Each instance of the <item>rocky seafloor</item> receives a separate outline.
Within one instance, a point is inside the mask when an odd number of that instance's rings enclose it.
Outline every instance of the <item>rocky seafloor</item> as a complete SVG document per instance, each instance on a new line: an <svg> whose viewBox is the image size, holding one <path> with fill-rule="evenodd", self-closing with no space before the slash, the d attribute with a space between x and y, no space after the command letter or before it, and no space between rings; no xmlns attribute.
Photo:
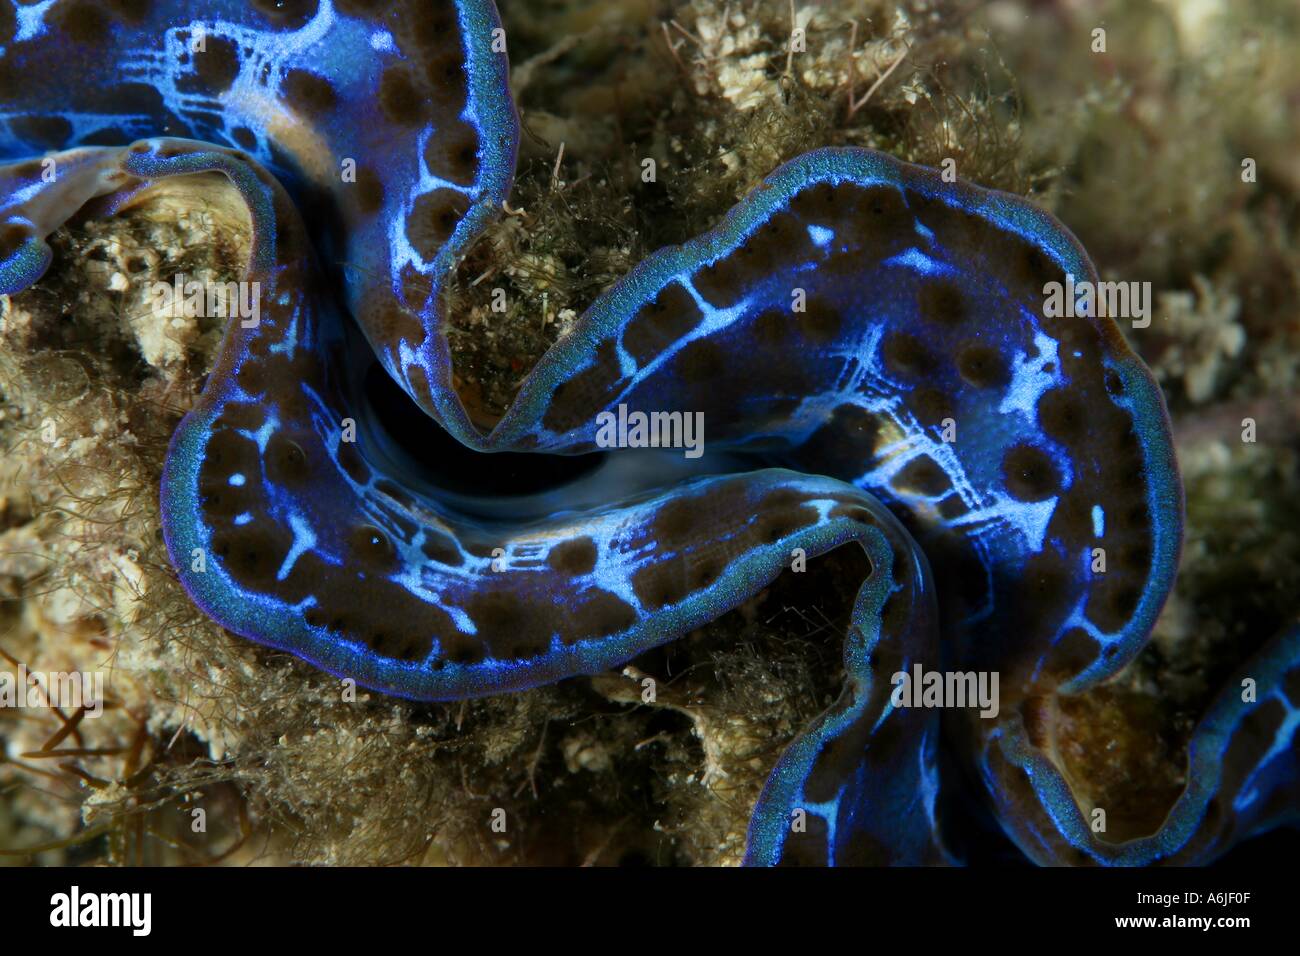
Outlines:
<svg viewBox="0 0 1300 956"><path fill-rule="evenodd" d="M460 390L500 411L532 365L595 296L652 250L703 231L780 162L820 145L867 145L928 166L953 157L964 179L1029 196L1074 230L1105 277L1151 282L1157 296L1150 328L1125 331L1166 392L1187 494L1187 532L1178 581L1146 651L1115 681L1080 702L1074 715L1109 756L1093 765L1116 794L1152 784L1177 789L1179 749L1224 672L1300 611L1300 143L1300 10L1284 0L1121 2L692 2L520 0L501 4L525 135L511 207L461 263L450 312ZM200 390L223 332L216 322L154 315L146 289L177 274L221 282L239 277L250 226L233 195L173 184L125 215L61 229L53 268L33 290L0 301L0 653L10 669L105 672L110 708L74 725L50 710L0 710L0 863L635 863L715 865L739 862L752 803L784 744L837 693L840 643L858 578L833 554L690 636L631 662L632 670L466 703L419 705L364 692L343 701L331 676L223 632L192 605L170 569L158 522L158 481L168 436ZM654 675L662 688L653 704L642 701L637 674ZM487 826L495 807L518 823L507 835ZM806 29L806 52L787 51L792 25ZM1090 31L1107 30L1107 54L1089 50ZM492 312L488 294L507 288L508 312ZM657 160L657 183L640 180L643 158ZM1137 716L1142 734L1108 739ZM1254 159L1257 177L1243 183L1242 160ZM1245 418L1258 423L1254 442L1241 437Z"/></svg>

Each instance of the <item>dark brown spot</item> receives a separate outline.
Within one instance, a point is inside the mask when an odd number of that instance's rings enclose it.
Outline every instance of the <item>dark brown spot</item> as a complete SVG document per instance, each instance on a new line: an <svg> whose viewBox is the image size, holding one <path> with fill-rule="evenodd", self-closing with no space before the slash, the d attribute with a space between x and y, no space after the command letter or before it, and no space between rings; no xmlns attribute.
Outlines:
<svg viewBox="0 0 1300 956"><path fill-rule="evenodd" d="M902 194L897 188L886 186L872 186L864 189L855 188L849 194L849 200L856 214L850 217L849 227L856 229L868 243L879 237L906 236L913 232L915 219Z"/></svg>
<svg viewBox="0 0 1300 956"><path fill-rule="evenodd" d="M432 646L432 638L409 632L376 630L362 637L378 655L393 659L411 662L422 660L427 656Z"/></svg>
<svg viewBox="0 0 1300 956"><path fill-rule="evenodd" d="M453 116L459 115L466 101L468 93L468 78L462 54L458 42L454 48L430 58L426 66L425 74L430 85L433 99L444 115Z"/></svg>
<svg viewBox="0 0 1300 956"><path fill-rule="evenodd" d="M842 479L852 479L861 474L872 459L880 425L875 415L858 405L842 404L835 408L828 422L820 427L807 441L800 451L800 458L810 470Z"/></svg>
<svg viewBox="0 0 1300 956"><path fill-rule="evenodd" d="M47 149L60 149L66 144L73 132L72 124L63 116L18 116L9 121L10 131L31 145Z"/></svg>
<svg viewBox="0 0 1300 956"><path fill-rule="evenodd" d="M644 567L634 573L632 579L633 590L643 607L648 610L653 611L679 603L690 593L690 589L684 577L680 559L660 560Z"/></svg>
<svg viewBox="0 0 1300 956"><path fill-rule="evenodd" d="M833 216L837 200L836 187L826 181L802 188L791 200L789 207L792 212L802 219L820 223L826 222Z"/></svg>
<svg viewBox="0 0 1300 956"><path fill-rule="evenodd" d="M337 96L333 87L329 81L311 72L300 69L294 69L287 72L281 85L281 94L292 109L304 117L317 118L337 106Z"/></svg>
<svg viewBox="0 0 1300 956"><path fill-rule="evenodd" d="M689 586L694 590L703 590L713 585L720 577L726 566L725 562L719 557L715 555L706 555L697 557L693 556L688 559L689 573Z"/></svg>
<svg viewBox="0 0 1300 956"><path fill-rule="evenodd" d="M223 37L210 37L205 39L204 50L193 53L194 69L199 80L206 92L214 95L227 91L239 75L240 63L237 48L233 42Z"/></svg>
<svg viewBox="0 0 1300 956"><path fill-rule="evenodd" d="M933 426L941 425L945 420L953 417L954 409L952 400L944 391L932 386L920 386L909 393L907 401L915 416L922 425Z"/></svg>
<svg viewBox="0 0 1300 956"><path fill-rule="evenodd" d="M803 336L815 344L828 344L839 334L842 324L842 316L831 304L820 298L810 298L805 304L805 311L795 313L795 320Z"/></svg>
<svg viewBox="0 0 1300 956"><path fill-rule="evenodd" d="M280 526L267 523L253 523L248 525L219 532L213 536L213 552L224 564L229 573L242 585L254 590L265 592L274 587L277 573L292 547L292 535Z"/></svg>
<svg viewBox="0 0 1300 956"><path fill-rule="evenodd" d="M431 560L440 564L457 567L463 564L463 557L451 537L440 532L430 529L426 529L424 541L421 546L422 552Z"/></svg>
<svg viewBox="0 0 1300 956"><path fill-rule="evenodd" d="M1071 448L1078 446L1086 437L1088 427L1086 410L1080 399L1066 388L1054 388L1045 392L1039 401L1037 408L1038 419L1045 433L1052 438Z"/></svg>
<svg viewBox="0 0 1300 956"><path fill-rule="evenodd" d="M623 334L623 346L639 364L644 365L678 340L697 325L702 316L693 298L680 284L674 282L665 286L652 301L643 306L628 323Z"/></svg>
<svg viewBox="0 0 1300 956"><path fill-rule="evenodd" d="M372 573L386 573L394 570L398 563L396 551L390 537L381 529L369 524L355 527L348 534L347 543L349 560L360 570Z"/></svg>
<svg viewBox="0 0 1300 956"><path fill-rule="evenodd" d="M59 4L54 9L52 19L54 26L76 43L88 46L97 46L106 42L110 36L111 24L109 16L98 4L87 0L75 0L75 2Z"/></svg>
<svg viewBox="0 0 1300 956"><path fill-rule="evenodd" d="M256 397L261 395L266 390L267 386L265 371L262 362L252 358L247 358L242 363L236 376L240 388L251 396Z"/></svg>
<svg viewBox="0 0 1300 956"><path fill-rule="evenodd" d="M430 173L442 179L464 186L473 185L479 166L479 136L473 126L463 122L457 122L440 129L437 134L430 137L425 152L425 161Z"/></svg>
<svg viewBox="0 0 1300 956"><path fill-rule="evenodd" d="M722 348L708 339L699 339L686 346L676 357L675 364L685 382L695 385L703 385L720 380L726 371L726 361Z"/></svg>
<svg viewBox="0 0 1300 956"><path fill-rule="evenodd" d="M1144 577L1150 568L1152 556L1152 546L1149 540L1143 539L1118 549L1115 555L1115 567L1138 576Z"/></svg>
<svg viewBox="0 0 1300 956"><path fill-rule="evenodd" d="M567 644L578 640L604 637L627 630L637 622L637 616L632 606L612 593L600 591L578 602L572 611L566 613L568 628L565 635Z"/></svg>
<svg viewBox="0 0 1300 956"><path fill-rule="evenodd" d="M469 208L469 199L463 194L452 189L442 188L422 194L416 199L406 226L406 233L415 250L427 261L434 259L450 237Z"/></svg>
<svg viewBox="0 0 1300 956"><path fill-rule="evenodd" d="M1059 683L1076 676L1097 660L1101 652L1101 646L1093 637L1081 628L1072 628L1061 637L1048 655L1044 678L1049 683Z"/></svg>
<svg viewBox="0 0 1300 956"><path fill-rule="evenodd" d="M958 357L958 370L964 380L971 385L978 388L1003 387L1010 382L1010 372L1004 357L996 348L980 343L971 343L960 350Z"/></svg>
<svg viewBox="0 0 1300 956"><path fill-rule="evenodd" d="M1112 573L1095 581L1085 609L1086 616L1102 630L1112 632L1120 630L1128 624L1140 600L1141 592L1137 584L1126 575Z"/></svg>
<svg viewBox="0 0 1300 956"><path fill-rule="evenodd" d="M739 483L731 482L714 488L708 496L674 497L664 503L655 515L650 531L658 549L670 552L682 550L696 539L701 526L715 519L720 514L736 512L744 507L739 495Z"/></svg>
<svg viewBox="0 0 1300 956"><path fill-rule="evenodd" d="M455 5L450 3L432 5L432 9L421 7L419 16L414 18L412 24L412 36L418 46L428 49L452 42L460 42L457 33L458 26L456 18Z"/></svg>
<svg viewBox="0 0 1300 956"><path fill-rule="evenodd" d="M1020 444L1010 449L1004 457L1002 467L1004 481L1011 495L1021 501L1041 501L1053 496L1059 491L1061 477L1050 457L1042 450L1028 444Z"/></svg>
<svg viewBox="0 0 1300 956"><path fill-rule="evenodd" d="M340 441L337 456L339 464L347 475L355 482L359 484L366 484L370 478L370 470L363 459L354 442Z"/></svg>
<svg viewBox="0 0 1300 956"><path fill-rule="evenodd" d="M947 522L953 521L969 512L969 506L957 495L949 495L940 502L937 509L940 518Z"/></svg>
<svg viewBox="0 0 1300 956"><path fill-rule="evenodd" d="M385 7L391 4L391 0L335 0L336 8L342 13L363 19L368 18L378 13Z"/></svg>
<svg viewBox="0 0 1300 956"><path fill-rule="evenodd" d="M417 88L412 76L404 67L390 66L383 74L380 85L379 98L381 107L388 118L397 125L414 126L421 124L427 118L428 102Z"/></svg>
<svg viewBox="0 0 1300 956"><path fill-rule="evenodd" d="M493 657L500 659L524 659L538 656L548 651L557 620L553 607L536 602L526 603L517 595L509 591L477 593L466 602L465 609L476 625L478 636Z"/></svg>
<svg viewBox="0 0 1300 956"><path fill-rule="evenodd" d="M779 492L768 495L757 507L756 535L760 543L772 544L816 522L818 517L815 509L805 504L786 504L778 498Z"/></svg>
<svg viewBox="0 0 1300 956"><path fill-rule="evenodd" d="M1020 273L1018 277L1021 283L1030 289L1040 293L1048 283L1059 280L1062 271L1050 258L1034 245L1025 242L1018 244L1018 262Z"/></svg>
<svg viewBox="0 0 1300 956"><path fill-rule="evenodd" d="M152 7L152 0L106 0L106 5L115 15L124 20L133 23L139 23L146 18Z"/></svg>
<svg viewBox="0 0 1300 956"><path fill-rule="evenodd" d="M1053 513L1048 532L1050 536L1062 540L1070 549L1075 550L1093 538L1092 517L1092 500L1086 489L1076 482L1070 491L1061 497Z"/></svg>
<svg viewBox="0 0 1300 956"><path fill-rule="evenodd" d="M963 322L969 317L965 299L959 288L952 282L945 280L930 279L923 284L918 299L918 306L921 316L944 325L953 326Z"/></svg>
<svg viewBox="0 0 1300 956"><path fill-rule="evenodd" d="M317 11L317 0L251 0L251 6L268 19L273 26L284 29L297 29L304 25L314 17Z"/></svg>
<svg viewBox="0 0 1300 956"><path fill-rule="evenodd" d="M404 341L414 346L422 344L426 337L425 327L415 315L391 298L384 296L374 308L363 305L358 316L374 341L396 349L399 344Z"/></svg>
<svg viewBox="0 0 1300 956"><path fill-rule="evenodd" d="M621 372L613 340L605 340L597 346L593 365L557 386L553 392L551 402L543 418L543 424L552 431L565 432L589 420L596 410L604 407L615 386L621 379Z"/></svg>
<svg viewBox="0 0 1300 956"><path fill-rule="evenodd" d="M113 87L112 92L114 112L119 114L136 113L154 116L163 115L167 109L163 101L160 91L153 86L138 82L122 82Z"/></svg>
<svg viewBox="0 0 1300 956"><path fill-rule="evenodd" d="M7 223L0 226L0 261L9 259L32 236L27 226L17 223Z"/></svg>
<svg viewBox="0 0 1300 956"><path fill-rule="evenodd" d="M1033 652L1029 651L1065 618L1072 591L1070 570L1062 558L1053 551L1048 549L1033 555L1026 561L1020 581L1006 598L1009 610L1007 645L1016 652L1008 659L1016 659Z"/></svg>
<svg viewBox="0 0 1300 956"><path fill-rule="evenodd" d="M779 347L785 342L794 324L794 319L792 313L776 308L768 308L757 315L753 321L754 332L760 342L770 347Z"/></svg>
<svg viewBox="0 0 1300 956"><path fill-rule="evenodd" d="M356 180L351 191L358 211L364 215L372 215L380 209L383 203L385 193L382 182L377 174L371 168L361 167L357 169Z"/></svg>
<svg viewBox="0 0 1300 956"><path fill-rule="evenodd" d="M268 480L277 485L300 487L310 479L310 469L308 457L302 446L287 436L281 431L276 431L267 442L266 453L266 471Z"/></svg>
<svg viewBox="0 0 1300 956"><path fill-rule="evenodd" d="M256 443L251 439L232 429L219 428L213 431L205 449L203 467L206 470L210 468L224 479L237 472L242 473L256 469L258 462L258 451Z"/></svg>
<svg viewBox="0 0 1300 956"><path fill-rule="evenodd" d="M783 845L778 867L826 867L829 859L828 850L829 836L826 821L821 817L808 813L805 823L805 829L801 832L793 832L787 835Z"/></svg>
<svg viewBox="0 0 1300 956"><path fill-rule="evenodd" d="M916 457L897 473L891 481L891 486L901 491L908 491L932 497L937 497L952 488L950 478L928 454Z"/></svg>
<svg viewBox="0 0 1300 956"><path fill-rule="evenodd" d="M547 558L548 565L560 573L575 577L588 574L594 569L597 558L597 547L590 537L584 537L564 542L551 549Z"/></svg>
<svg viewBox="0 0 1300 956"><path fill-rule="evenodd" d="M886 365L894 372L908 377L923 378L932 374L937 366L937 360L917 337L903 332L892 332L886 335L882 347L882 352Z"/></svg>

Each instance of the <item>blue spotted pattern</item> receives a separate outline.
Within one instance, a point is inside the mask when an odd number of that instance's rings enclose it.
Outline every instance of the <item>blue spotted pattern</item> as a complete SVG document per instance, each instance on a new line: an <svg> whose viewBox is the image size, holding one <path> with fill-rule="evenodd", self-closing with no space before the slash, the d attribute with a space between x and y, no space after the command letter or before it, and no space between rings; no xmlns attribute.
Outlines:
<svg viewBox="0 0 1300 956"><path fill-rule="evenodd" d="M1297 819L1300 629L1276 637L1223 690L1191 736L1186 785L1172 806L1149 809L1111 831L1138 834L1108 841L1061 753L1056 705L1101 685L1141 650L1173 581L1182 536L1182 493L1161 393L1109 317L1049 315L1048 289L1098 278L1085 252L1062 225L1019 198L958 184L866 149L816 150L778 169L706 236L656 253L602 296L543 358L500 420L467 405L454 386L442 297L452 267L508 196L519 134L500 23L490 0L223 0L172 2L0 1L0 289L8 294L30 287L51 264L46 237L80 210L112 215L170 176L226 176L247 207L254 232L246 275L259 309L230 323L216 370L171 442L161 492L165 539L182 582L198 605L224 627L388 694L440 701L514 690L613 667L738 607L795 562L854 544L869 562L845 640L842 694L782 755L753 813L746 860L756 863L959 863L944 817L943 775L976 779L1000 828L1037 863L1205 863L1245 836ZM481 496L453 493L423 472L375 413L364 369L373 363L460 445L484 452L573 457L597 450L608 415L672 425L702 415L710 451L693 466L672 453L613 453L594 475L495 507ZM898 674L998 675L997 715L910 705L895 695ZM320 263L340 264L342 300L332 299Z"/></svg>

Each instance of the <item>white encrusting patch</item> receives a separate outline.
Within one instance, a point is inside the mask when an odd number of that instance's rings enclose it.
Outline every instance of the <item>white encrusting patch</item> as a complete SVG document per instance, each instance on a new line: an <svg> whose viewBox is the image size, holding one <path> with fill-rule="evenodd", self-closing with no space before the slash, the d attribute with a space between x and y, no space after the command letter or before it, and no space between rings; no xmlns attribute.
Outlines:
<svg viewBox="0 0 1300 956"><path fill-rule="evenodd" d="M807 229L810 239L814 244L823 249L827 248L834 238L834 234L833 230L822 226L814 225L809 225Z"/></svg>
<svg viewBox="0 0 1300 956"><path fill-rule="evenodd" d="M254 440L257 444L260 453L265 455L269 440L280 426L279 417L273 412L268 412L263 424L255 431L241 429L238 433Z"/></svg>
<svg viewBox="0 0 1300 956"><path fill-rule="evenodd" d="M1018 501L995 491L993 503L971 510L949 522L950 527L970 527L972 535L978 537L984 534L982 526L999 526L1013 528L1022 538L1027 550L1036 553L1042 550L1046 533L1058 501L1056 497L1037 502Z"/></svg>
<svg viewBox="0 0 1300 956"><path fill-rule="evenodd" d="M19 43L29 41L43 34L46 28L43 19L46 13L57 0L42 0L29 6L17 5L16 12L18 23L14 42Z"/></svg>
<svg viewBox="0 0 1300 956"><path fill-rule="evenodd" d="M307 521L298 514L292 514L289 519L289 524L294 536L292 545L277 574L277 581L284 581L291 572L294 565L301 555L315 546L317 542L316 536Z"/></svg>
<svg viewBox="0 0 1300 956"><path fill-rule="evenodd" d="M909 248L903 252L882 261L883 266L899 266L919 273L923 275L939 275L951 270L942 263L916 248Z"/></svg>
<svg viewBox="0 0 1300 956"><path fill-rule="evenodd" d="M1058 342L1040 331L1035 331L1034 343L1038 355L1032 358L1022 351L1018 351L1013 360L1012 380L998 408L998 413L1005 414L1019 412L1031 423L1036 423L1036 407L1041 397L1049 388L1061 384L1062 378L1058 362Z"/></svg>

